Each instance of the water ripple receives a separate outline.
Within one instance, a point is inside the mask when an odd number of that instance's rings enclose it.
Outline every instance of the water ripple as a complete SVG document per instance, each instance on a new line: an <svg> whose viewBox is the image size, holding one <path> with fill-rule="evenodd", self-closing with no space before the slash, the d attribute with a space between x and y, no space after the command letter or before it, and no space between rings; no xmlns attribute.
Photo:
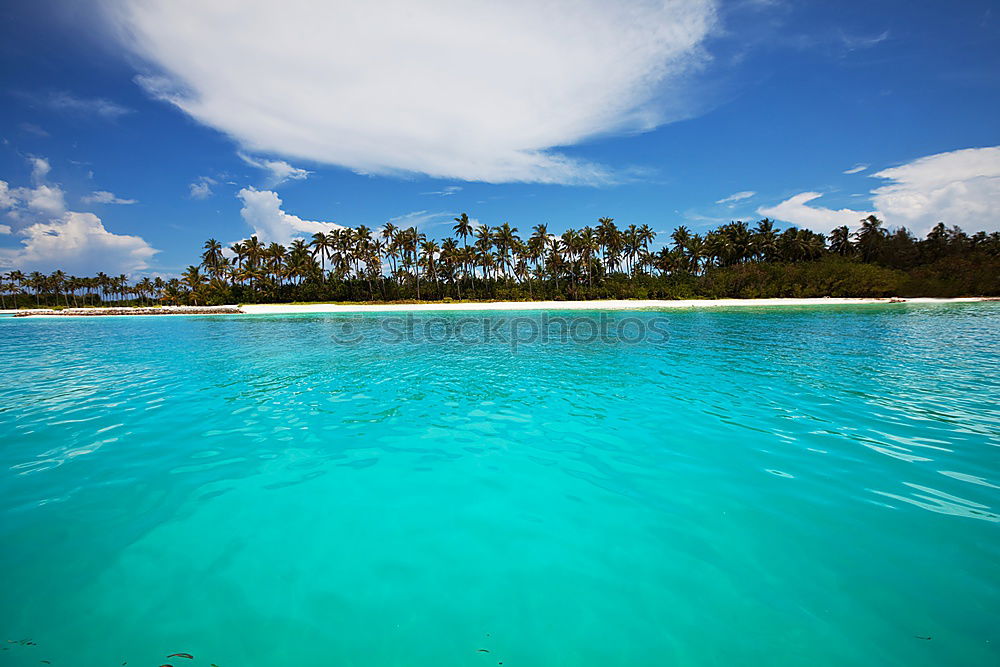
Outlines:
<svg viewBox="0 0 1000 667"><path fill-rule="evenodd" d="M625 664L607 646L673 664L742 664L753 660L728 628L789 648L797 664L994 664L1000 639L997 521L1000 486L1000 306L972 304L958 307L857 308L670 312L670 344L608 345L479 345L385 344L333 345L330 332L345 316L41 320L0 318L0 537L8 547L0 553L0 622L11 636L37 636L96 651L103 627L119 627L136 642L196 639L217 645L231 663L251 663L281 641L285 664L358 664L359 648L508 636L533 648L519 664ZM424 662L387 657L383 664L468 665L467 656L435 655ZM378 331L377 315L348 317L362 333ZM948 638L914 643L915 635Z"/></svg>

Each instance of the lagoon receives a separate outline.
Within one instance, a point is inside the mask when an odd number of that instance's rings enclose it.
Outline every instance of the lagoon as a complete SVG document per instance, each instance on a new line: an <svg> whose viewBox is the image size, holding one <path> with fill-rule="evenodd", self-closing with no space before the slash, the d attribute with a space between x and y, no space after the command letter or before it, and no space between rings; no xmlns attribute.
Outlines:
<svg viewBox="0 0 1000 667"><path fill-rule="evenodd" d="M423 336L386 340L386 313L98 318L0 318L0 636L5 664L254 665L881 665L995 665L1000 655L1000 303L972 303L573 314L663 324L670 335L623 340L535 339L513 346L502 337L458 340ZM413 322L440 326L465 315L416 313ZM526 313L476 313L494 321Z"/></svg>

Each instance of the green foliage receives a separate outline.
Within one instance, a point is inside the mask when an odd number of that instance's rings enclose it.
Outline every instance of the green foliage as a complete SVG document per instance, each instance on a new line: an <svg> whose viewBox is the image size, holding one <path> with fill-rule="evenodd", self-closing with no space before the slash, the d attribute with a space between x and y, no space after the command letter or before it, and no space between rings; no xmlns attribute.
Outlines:
<svg viewBox="0 0 1000 667"><path fill-rule="evenodd" d="M829 256L820 260L801 263L751 263L709 270L704 277L702 288L709 297L753 298L866 297L881 297L897 295L907 276L903 272L876 265L847 260L834 256Z"/></svg>
<svg viewBox="0 0 1000 667"><path fill-rule="evenodd" d="M862 220L856 233L845 226L833 230L829 237L796 227L780 230L767 218L751 226L739 220L698 235L682 225L673 231L668 244L657 250L650 249L657 234L647 225L618 228L612 218L599 218L597 226L550 235L545 224L536 225L525 239L508 222L496 227L477 226L463 213L452 228L457 237L437 242L414 228L400 229L389 223L375 232L364 226L316 234L307 242L298 238L289 246L262 243L255 237L233 244L228 253L214 238L205 242L200 262L187 268L180 278L130 281L125 275L79 278L57 271L50 275L12 271L0 279L0 307L81 307L101 305L211 305L270 302L410 302L434 300L558 300L806 297L961 296L1000 296L1000 233L970 235L941 223L920 241L904 228L888 231L874 215Z"/></svg>

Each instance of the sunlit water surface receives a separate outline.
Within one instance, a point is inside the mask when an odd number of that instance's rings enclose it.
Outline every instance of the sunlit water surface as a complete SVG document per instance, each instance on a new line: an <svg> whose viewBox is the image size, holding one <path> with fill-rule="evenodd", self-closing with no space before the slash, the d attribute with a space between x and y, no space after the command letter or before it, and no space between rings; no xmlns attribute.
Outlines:
<svg viewBox="0 0 1000 667"><path fill-rule="evenodd" d="M1000 304L964 305L701 311L615 315L667 319L671 340L633 344L535 342L515 350L501 340L478 344L386 343L377 315L33 319L0 318L0 665L66 665L316 666L899 665L1000 665ZM364 341L337 345L346 325Z"/></svg>

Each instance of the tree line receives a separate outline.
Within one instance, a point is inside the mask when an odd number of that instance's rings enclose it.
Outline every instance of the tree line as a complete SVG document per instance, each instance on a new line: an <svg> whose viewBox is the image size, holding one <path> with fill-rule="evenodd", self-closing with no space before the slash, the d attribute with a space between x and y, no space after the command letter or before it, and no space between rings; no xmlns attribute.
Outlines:
<svg viewBox="0 0 1000 667"><path fill-rule="evenodd" d="M414 227L403 228L387 223L376 231L363 226L313 234L311 239L294 239L290 245L263 243L254 235L227 248L213 238L205 242L199 262L188 267L179 278L146 277L132 281L126 275L78 277L65 274L12 271L0 276L2 307L179 304L197 305L252 302L545 299L856 296L947 296L1000 294L1000 232L968 234L940 223L922 240L903 228L889 231L875 215L860 221L856 230L842 226L825 235L794 227L780 229L767 217L751 225L737 220L700 234L680 225L660 249L653 248L657 234L647 225L618 227L612 218L600 218L596 225L551 234L545 224L536 225L524 236L507 222L495 227L477 224L465 213L454 219L453 236L437 241Z"/></svg>

